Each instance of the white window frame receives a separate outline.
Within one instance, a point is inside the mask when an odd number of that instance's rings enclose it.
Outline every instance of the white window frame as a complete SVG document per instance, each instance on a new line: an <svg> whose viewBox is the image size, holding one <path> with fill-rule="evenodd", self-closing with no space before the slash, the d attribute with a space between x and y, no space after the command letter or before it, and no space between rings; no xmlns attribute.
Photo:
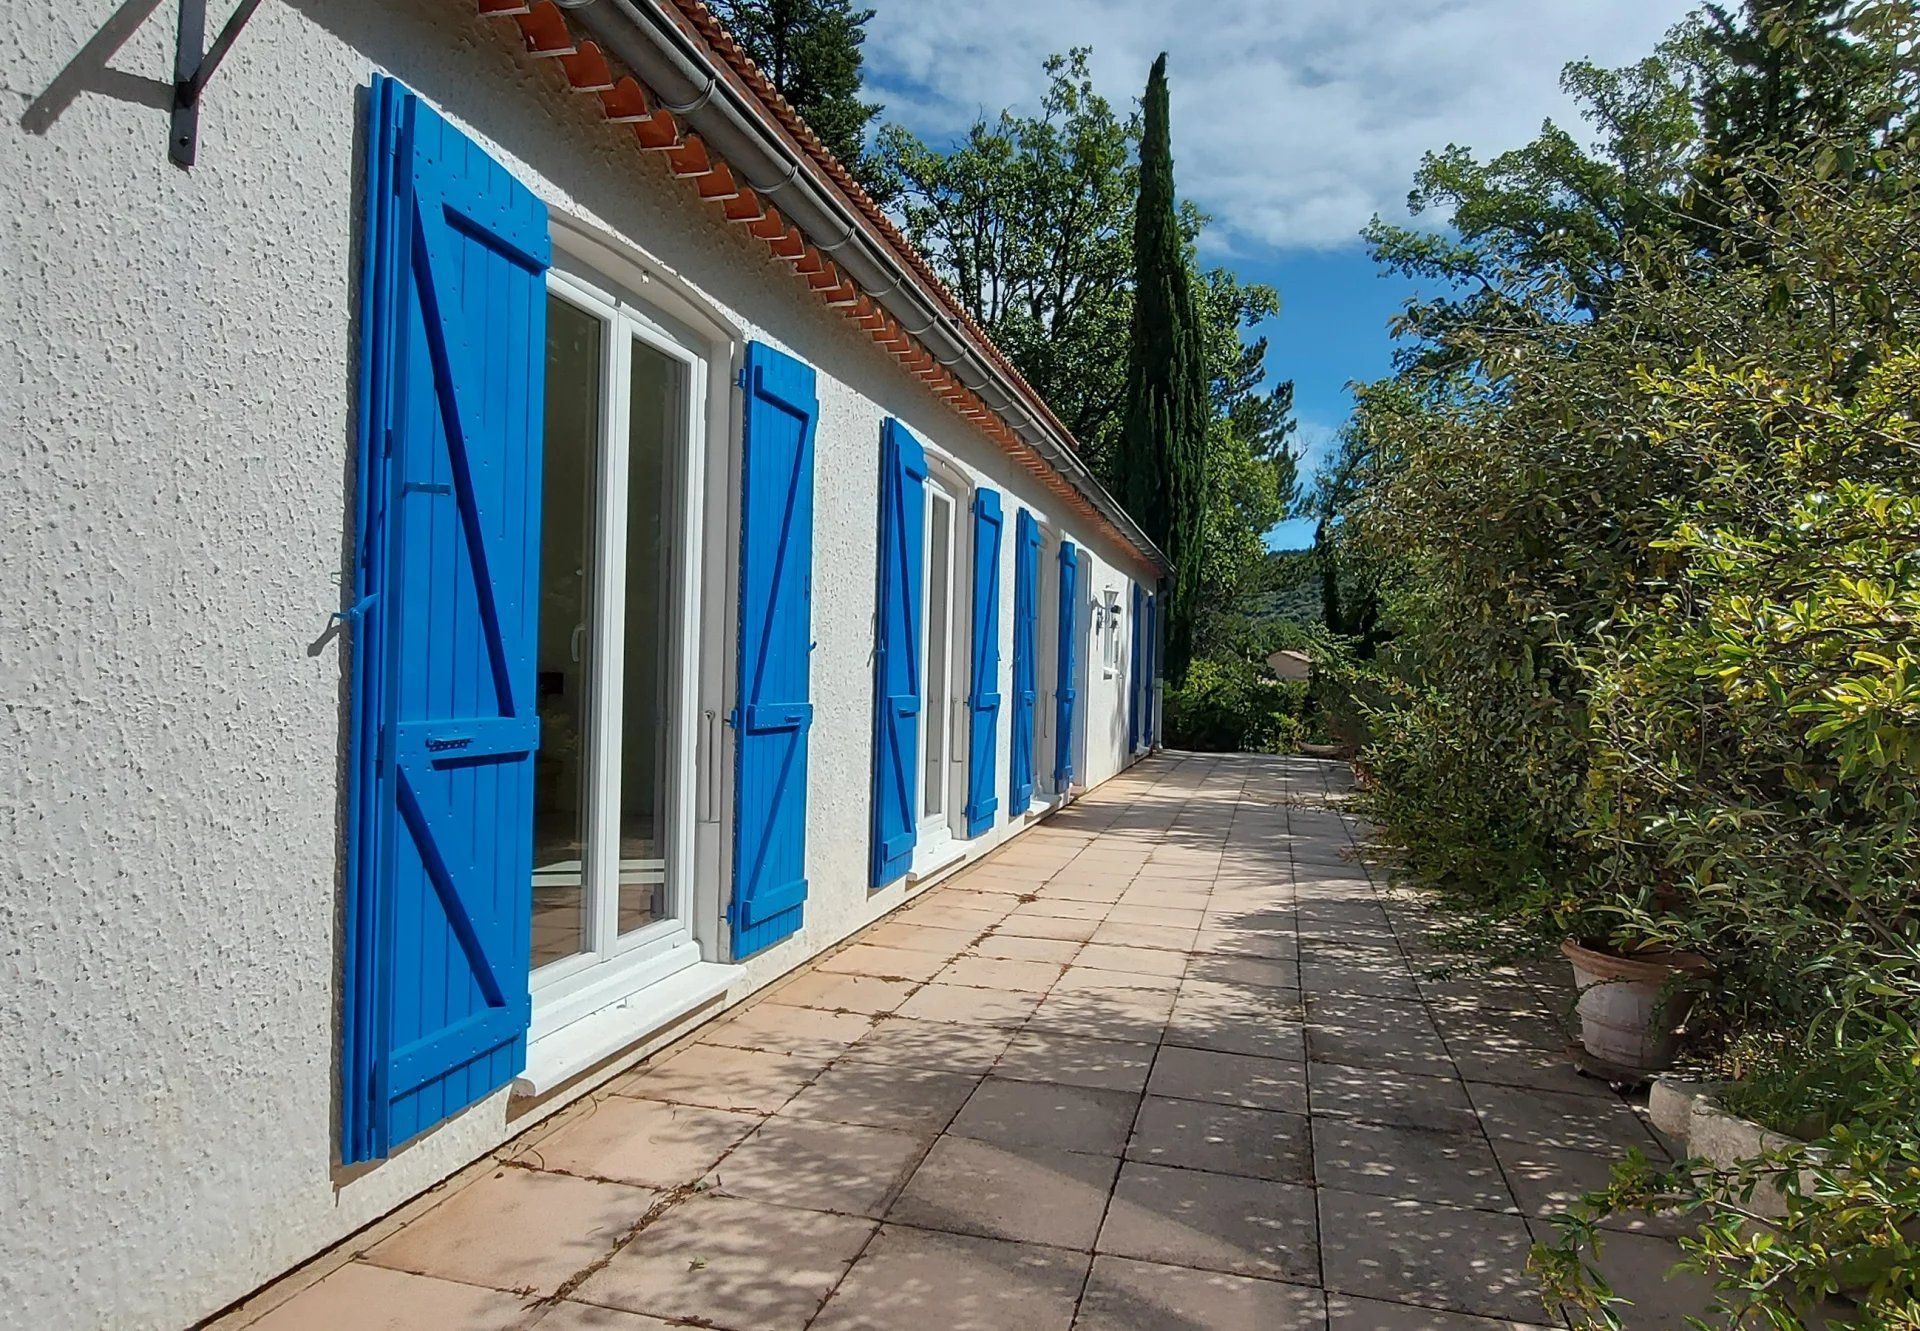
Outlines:
<svg viewBox="0 0 1920 1331"><path fill-rule="evenodd" d="M533 1011L529 1037L535 1040L623 999L701 960L694 919L695 807L700 768L697 762L703 532L708 438L709 352L673 329L592 268L557 258L548 276L548 291L602 321L602 429L595 486L594 604L588 659L595 664L589 686L589 750L597 777L588 787L583 887L588 906L583 951L543 966L530 977ZM618 929L619 881L618 831L623 694L618 685L624 660L631 347L636 341L678 363L684 372L678 454L670 460L671 518L668 548L675 552L667 661L671 707L664 766L667 774L661 835L667 917L622 936Z"/></svg>
<svg viewBox="0 0 1920 1331"><path fill-rule="evenodd" d="M921 688L928 689L931 678L934 588L931 578L935 506L944 503L949 511L947 551L944 699L922 698L920 743L915 775L915 872L920 872L948 857L953 839L956 747L955 707L962 695L956 675L965 660L959 648L963 542L961 530L967 507L966 495L944 472L929 465L922 537L922 594L919 654ZM926 813L928 737L934 725L942 726L942 758L939 769L945 793L938 813Z"/></svg>
<svg viewBox="0 0 1920 1331"><path fill-rule="evenodd" d="M1102 601L1096 612L1096 618L1102 637L1102 656L1103 678L1114 679L1121 669L1122 615L1119 591L1111 587L1103 590Z"/></svg>

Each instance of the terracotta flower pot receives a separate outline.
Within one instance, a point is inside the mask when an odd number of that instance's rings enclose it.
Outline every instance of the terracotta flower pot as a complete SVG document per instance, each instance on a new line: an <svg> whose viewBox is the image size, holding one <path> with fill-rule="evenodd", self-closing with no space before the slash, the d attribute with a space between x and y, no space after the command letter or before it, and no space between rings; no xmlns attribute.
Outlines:
<svg viewBox="0 0 1920 1331"><path fill-rule="evenodd" d="M1703 976L1712 969L1705 959L1693 953L1650 949L1626 955L1566 939L1561 948L1574 969L1583 1046L1596 1060L1627 1071L1649 1074L1671 1067L1678 1049L1678 1030L1691 1004L1691 995L1682 978Z"/></svg>

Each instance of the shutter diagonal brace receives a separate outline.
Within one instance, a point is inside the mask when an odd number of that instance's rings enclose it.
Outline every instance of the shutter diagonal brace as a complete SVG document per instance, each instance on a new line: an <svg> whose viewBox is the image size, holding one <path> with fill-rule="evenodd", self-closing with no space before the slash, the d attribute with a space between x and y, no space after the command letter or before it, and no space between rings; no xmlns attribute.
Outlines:
<svg viewBox="0 0 1920 1331"><path fill-rule="evenodd" d="M250 18L262 0L240 0L209 47L205 45L206 0L179 0L174 87L168 156L179 168L190 168L196 161L200 100L206 86Z"/></svg>

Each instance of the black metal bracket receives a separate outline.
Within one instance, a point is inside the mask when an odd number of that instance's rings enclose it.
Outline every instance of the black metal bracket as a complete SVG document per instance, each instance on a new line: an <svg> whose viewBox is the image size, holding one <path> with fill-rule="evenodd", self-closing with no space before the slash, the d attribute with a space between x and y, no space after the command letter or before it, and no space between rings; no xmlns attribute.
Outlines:
<svg viewBox="0 0 1920 1331"><path fill-rule="evenodd" d="M170 126L169 157L178 167L189 168L196 161L200 100L207 84L262 0L241 0L209 46L205 44L206 0L179 0L174 93Z"/></svg>

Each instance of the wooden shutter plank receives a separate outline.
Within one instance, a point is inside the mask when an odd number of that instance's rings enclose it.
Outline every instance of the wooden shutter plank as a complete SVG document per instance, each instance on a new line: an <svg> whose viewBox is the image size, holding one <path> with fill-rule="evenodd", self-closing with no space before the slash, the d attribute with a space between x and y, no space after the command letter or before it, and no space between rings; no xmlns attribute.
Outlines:
<svg viewBox="0 0 1920 1331"><path fill-rule="evenodd" d="M1030 808L1034 777L1034 759L1036 740L1038 577L1040 531L1030 511L1022 508L1016 524L1015 589L1009 815L1017 817Z"/></svg>
<svg viewBox="0 0 1920 1331"><path fill-rule="evenodd" d="M495 1090L521 1069L530 1004L527 988L533 761L539 734L531 706L544 389L545 270L550 256L545 207L504 169L396 82L376 76L369 101L361 328L361 411L348 886L343 1035L342 1161L370 1160Z"/></svg>
<svg viewBox="0 0 1920 1331"><path fill-rule="evenodd" d="M1143 590L1138 583L1133 583L1131 595L1131 617L1129 622L1130 644L1128 692L1129 752L1138 752L1140 748L1141 726L1143 643Z"/></svg>
<svg viewBox="0 0 1920 1331"><path fill-rule="evenodd" d="M897 880L909 870L916 841L915 797L922 693L919 645L922 614L926 461L923 447L903 425L889 418L883 429L875 656L875 742L870 883L876 889Z"/></svg>
<svg viewBox="0 0 1920 1331"><path fill-rule="evenodd" d="M978 836L992 826L998 807L996 780L998 717L1001 704L999 617L1002 511L998 492L982 487L974 496L974 572L972 590L972 681L970 697L969 798L964 810L969 836Z"/></svg>
<svg viewBox="0 0 1920 1331"><path fill-rule="evenodd" d="M813 369L758 342L748 346L745 369L737 698L733 718L736 735L736 793L733 891L727 914L736 960L771 945L800 928L807 888L805 869L808 740L812 716L810 699L813 446L818 409Z"/></svg>
<svg viewBox="0 0 1920 1331"><path fill-rule="evenodd" d="M1054 776L1057 793L1067 793L1075 777L1074 756L1074 731L1077 715L1078 622L1077 617L1079 559L1073 542L1062 540L1059 552L1059 631L1056 691L1056 730Z"/></svg>
<svg viewBox="0 0 1920 1331"><path fill-rule="evenodd" d="M1149 752L1160 740L1158 705L1160 697L1160 623L1154 612L1154 593L1148 592L1146 596L1146 664L1140 686L1145 691L1140 708L1140 732Z"/></svg>

